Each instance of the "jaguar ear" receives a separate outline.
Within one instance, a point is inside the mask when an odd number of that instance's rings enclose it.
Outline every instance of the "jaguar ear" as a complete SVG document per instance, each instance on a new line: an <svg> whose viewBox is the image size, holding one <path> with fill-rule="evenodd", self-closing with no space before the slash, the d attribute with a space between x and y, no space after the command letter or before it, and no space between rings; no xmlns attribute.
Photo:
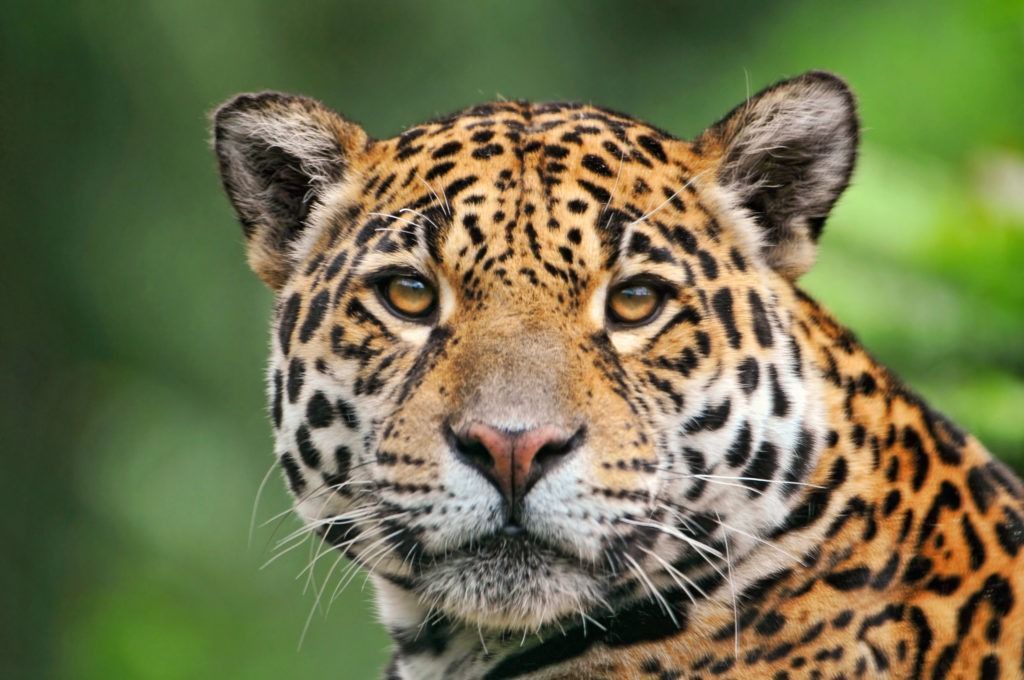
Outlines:
<svg viewBox="0 0 1024 680"><path fill-rule="evenodd" d="M315 100L274 92L241 94L221 105L213 114L213 140L224 187L242 225L247 241L247 255L250 266L269 287L277 289L284 285L295 263L294 245L306 228L311 208L332 188L343 182L354 158L365 148L369 138L360 127L347 121Z"/></svg>
<svg viewBox="0 0 1024 680"><path fill-rule="evenodd" d="M810 269L815 258L817 242L831 208L849 183L857 152L859 127L854 96L844 81L829 73L813 71L769 87L736 108L699 137L696 146L718 156L717 181L756 224L755 240L760 243L768 264L784 275L794 280Z"/></svg>

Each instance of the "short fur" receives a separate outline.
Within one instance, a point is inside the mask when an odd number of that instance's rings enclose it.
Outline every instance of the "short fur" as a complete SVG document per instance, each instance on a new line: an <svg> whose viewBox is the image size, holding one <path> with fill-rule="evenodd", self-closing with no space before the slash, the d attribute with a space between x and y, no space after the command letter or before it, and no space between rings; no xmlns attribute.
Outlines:
<svg viewBox="0 0 1024 680"><path fill-rule="evenodd" d="M389 678L1015 678L1024 668L1024 496L1020 481L974 439L931 408L867 353L849 332L795 285L811 265L825 218L851 178L859 135L854 100L844 82L829 74L811 73L769 87L689 143L615 112L577 104L491 102L378 141L313 100L274 93L241 95L215 112L214 139L225 186L246 232L251 266L276 293L269 385L276 454L306 528L371 572L381 618L395 642ZM515 509L520 535L503 534L511 509L485 476L458 457L445 433L473 422L511 431L546 426L586 434L578 448L537 482ZM374 276L397 267L420 272L439 291L438 313L424 324L391 313L374 289ZM651 322L630 328L608 322L605 299L614 284L640 274L668 282L664 306ZM329 598L340 573L334 568L320 597Z"/></svg>

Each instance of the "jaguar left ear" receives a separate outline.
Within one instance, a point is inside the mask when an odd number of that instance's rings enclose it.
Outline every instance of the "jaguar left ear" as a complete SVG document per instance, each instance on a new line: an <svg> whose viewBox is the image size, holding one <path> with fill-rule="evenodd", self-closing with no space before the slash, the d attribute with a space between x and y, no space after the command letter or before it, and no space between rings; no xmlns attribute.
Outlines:
<svg viewBox="0 0 1024 680"><path fill-rule="evenodd" d="M702 134L695 145L717 158L716 180L734 199L735 204L753 218L758 232L755 236L769 265L793 281L809 270L815 259L817 241L831 208L849 183L857 153L859 127L854 96L844 81L829 73L813 71L769 87L739 106Z"/></svg>

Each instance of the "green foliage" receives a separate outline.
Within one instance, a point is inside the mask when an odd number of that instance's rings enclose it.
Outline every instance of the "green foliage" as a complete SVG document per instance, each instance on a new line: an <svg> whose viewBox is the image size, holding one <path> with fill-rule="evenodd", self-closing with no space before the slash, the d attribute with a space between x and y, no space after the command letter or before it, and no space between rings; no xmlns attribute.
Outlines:
<svg viewBox="0 0 1024 680"><path fill-rule="evenodd" d="M269 429L263 416L262 374L271 297L244 265L240 232L219 190L204 113L236 91L270 88L313 94L383 137L427 117L494 97L586 100L632 113L682 136L692 136L754 89L809 68L827 68L845 76L859 94L866 132L856 180L828 226L818 267L804 281L885 363L1020 470L1024 465L1024 25L1020 2L819 3L806 1L715 3L629 2L308 2L69 2L9 6L0 30L4 93L2 272L10 279L2 345L11 367L2 374L6 470L0 490L15 506L4 513L5 543L2 643L4 675L79 678L372 677L386 660L387 639L375 624L361 574L326 615L315 611L301 651L296 651L316 590L335 558L329 554L303 595L306 544L260 571L276 540L296 528L288 517L257 529L248 543L250 507L271 460ZM261 523L289 506L276 473L272 473L256 513Z"/></svg>

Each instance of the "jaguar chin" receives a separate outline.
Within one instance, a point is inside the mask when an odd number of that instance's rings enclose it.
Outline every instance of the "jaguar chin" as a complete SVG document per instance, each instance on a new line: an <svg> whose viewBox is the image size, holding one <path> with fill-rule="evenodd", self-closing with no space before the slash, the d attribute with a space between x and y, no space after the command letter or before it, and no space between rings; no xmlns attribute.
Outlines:
<svg viewBox="0 0 1024 680"><path fill-rule="evenodd" d="M427 608L469 625L495 632L508 631L537 632L561 619L583 616L604 601L604 578L580 561L524 536L507 537L499 536L482 541L479 545L454 552L424 567L414 580L414 590Z"/></svg>
<svg viewBox="0 0 1024 680"><path fill-rule="evenodd" d="M276 456L305 527L369 572L376 587L379 618L395 642L387 678L860 678L1021 677L1024 630L1024 492L1019 481L975 440L909 390L798 284L814 261L827 216L852 178L860 132L854 97L842 79L813 71L762 90L689 142L611 110L580 104L497 102L470 108L380 141L313 99L270 92L237 96L214 113L214 143L224 185L243 227L250 266L275 293L268 386Z"/></svg>

